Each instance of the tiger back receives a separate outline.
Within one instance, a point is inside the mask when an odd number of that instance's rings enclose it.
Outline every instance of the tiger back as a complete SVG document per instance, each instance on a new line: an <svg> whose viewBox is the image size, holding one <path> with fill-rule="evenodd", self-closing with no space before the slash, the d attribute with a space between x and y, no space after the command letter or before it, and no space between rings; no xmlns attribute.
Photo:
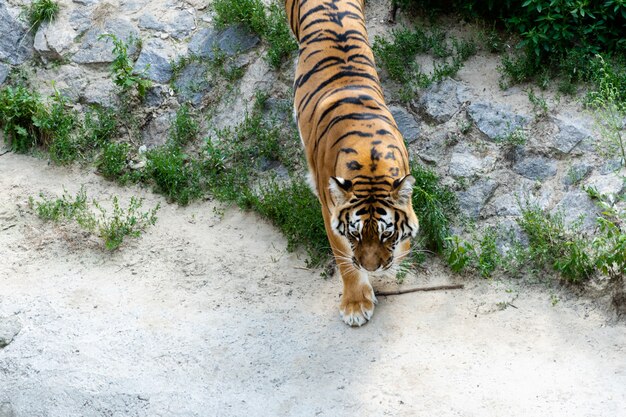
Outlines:
<svg viewBox="0 0 626 417"><path fill-rule="evenodd" d="M411 204L411 193L414 180L410 175L408 152L395 122L385 103L365 25L363 0L286 0L286 11L290 26L299 44L299 54L294 83L294 114L305 150L312 187L320 200L327 233L344 284L340 312L346 324L360 326L372 317L376 300L368 277L382 273L392 273L409 249L409 240L418 231L418 221Z"/></svg>

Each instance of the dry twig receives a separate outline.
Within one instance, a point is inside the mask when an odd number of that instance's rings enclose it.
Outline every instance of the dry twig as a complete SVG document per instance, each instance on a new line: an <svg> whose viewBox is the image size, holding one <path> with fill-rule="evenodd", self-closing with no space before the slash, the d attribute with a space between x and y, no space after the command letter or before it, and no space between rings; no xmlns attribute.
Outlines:
<svg viewBox="0 0 626 417"><path fill-rule="evenodd" d="M395 290L387 291L376 291L375 294L377 296L385 296L398 295L415 292L422 292L431 291L446 290L461 289L465 288L463 284L454 284L452 285L443 285L427 287L419 287L404 289Z"/></svg>

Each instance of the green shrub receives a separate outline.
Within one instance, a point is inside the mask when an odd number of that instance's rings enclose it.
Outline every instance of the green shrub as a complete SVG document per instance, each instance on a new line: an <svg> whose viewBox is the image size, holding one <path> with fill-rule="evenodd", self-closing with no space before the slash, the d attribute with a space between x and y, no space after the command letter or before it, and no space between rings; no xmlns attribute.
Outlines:
<svg viewBox="0 0 626 417"><path fill-rule="evenodd" d="M98 236L104 240L105 248L111 251L118 249L121 245L126 237L132 237L137 238L149 226L155 224L157 219L156 214L160 206L158 205L154 208L146 212L139 212L143 200L131 197L128 207L124 209L120 206L117 196L114 196L112 200L113 209L111 216L95 199L93 202L94 207L99 210L99 215L93 219L94 229Z"/></svg>
<svg viewBox="0 0 626 417"><path fill-rule="evenodd" d="M183 104L177 111L170 133L170 140L173 145L178 147L182 147L190 143L198 137L200 133L200 128L198 122L196 121L191 109L187 104Z"/></svg>
<svg viewBox="0 0 626 417"><path fill-rule="evenodd" d="M2 125L5 137L14 152L25 153L33 147L41 143L41 132L35 122L40 114L45 112L45 108L39 95L34 92L29 91L26 87L19 85L15 87L8 86L0 89L0 125Z"/></svg>
<svg viewBox="0 0 626 417"><path fill-rule="evenodd" d="M101 154L96 163L99 172L106 178L110 180L121 180L127 172L128 164L128 156L131 149L130 145L126 143L115 143L111 142L104 145Z"/></svg>
<svg viewBox="0 0 626 417"><path fill-rule="evenodd" d="M589 277L594 269L594 262L589 250L589 243L582 236L576 224L570 229L565 227L562 216L545 211L535 206L527 206L522 208L522 215L517 221L521 228L527 235L529 243L528 251L526 253L526 261L540 268L551 267L560 273L566 279L572 282L579 282Z"/></svg>
<svg viewBox="0 0 626 417"><path fill-rule="evenodd" d="M203 189L201 185L201 172L197 162L191 159L186 155L176 146L163 146L148 152L147 156L148 160L146 168L146 176L154 181L156 187L155 190L164 195L170 200L182 205L186 205L203 195Z"/></svg>
<svg viewBox="0 0 626 417"><path fill-rule="evenodd" d="M113 49L114 58L111 67L111 71L114 83L120 88L122 93L126 94L132 91L136 91L139 97L143 98L152 84L150 80L145 78L144 73L137 73L134 69L133 62L127 53L132 42L139 46L140 41L131 39L128 43L124 41L113 34L104 34L99 37L100 40L111 40L114 46Z"/></svg>

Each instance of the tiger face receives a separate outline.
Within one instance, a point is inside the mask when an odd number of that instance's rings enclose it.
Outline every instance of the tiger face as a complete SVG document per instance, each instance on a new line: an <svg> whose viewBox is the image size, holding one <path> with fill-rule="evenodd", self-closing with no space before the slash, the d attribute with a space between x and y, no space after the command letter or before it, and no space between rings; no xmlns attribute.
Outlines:
<svg viewBox="0 0 626 417"><path fill-rule="evenodd" d="M347 239L352 250L352 254L341 254L341 259L345 262L351 262L356 269L377 273L389 270L394 264L405 256L408 249L408 240L416 235L419 227L418 221L411 204L412 187L415 181L412 176L408 175L391 183L381 179L358 179L349 180L331 176L329 189L335 204L331 211L333 232ZM373 181L376 185L376 193L371 192ZM369 192L359 192L368 188Z"/></svg>

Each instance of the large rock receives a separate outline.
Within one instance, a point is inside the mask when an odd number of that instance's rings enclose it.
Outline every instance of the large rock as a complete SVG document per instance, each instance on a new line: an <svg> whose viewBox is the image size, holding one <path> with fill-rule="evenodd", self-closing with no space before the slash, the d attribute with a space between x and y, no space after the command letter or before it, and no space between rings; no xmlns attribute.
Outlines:
<svg viewBox="0 0 626 417"><path fill-rule="evenodd" d="M109 108L114 108L118 105L117 88L110 79L104 78L100 79L91 80L86 86L82 94L82 100L87 104L95 104Z"/></svg>
<svg viewBox="0 0 626 417"><path fill-rule="evenodd" d="M462 213L471 219L477 219L479 216L482 209L488 201L493 195L499 184L494 180L487 178L479 180L465 191L458 193L459 207Z"/></svg>
<svg viewBox="0 0 626 417"><path fill-rule="evenodd" d="M504 108L484 103L473 103L468 108L468 114L479 130L492 140L500 140L509 136L517 130L523 128L528 122L528 118L524 116L513 113Z"/></svg>
<svg viewBox="0 0 626 417"><path fill-rule="evenodd" d="M63 54L68 52L74 41L77 36L77 32L64 22L57 20L56 21L42 24L36 34L34 42L34 47L44 61L51 60L62 60Z"/></svg>
<svg viewBox="0 0 626 417"><path fill-rule="evenodd" d="M420 127L413 115L403 108L398 106L390 106L389 109L397 125L400 132L407 143L411 143L415 141L419 137L420 131Z"/></svg>
<svg viewBox="0 0 626 417"><path fill-rule="evenodd" d="M107 38L99 39L102 34L112 34L127 43L130 43L128 53L130 57L136 53L136 46L130 40L139 38L139 33L135 27L127 20L115 18L106 21L102 27L97 26L92 28L85 34L79 51L72 57L72 61L81 64L90 64L109 63L114 60L113 48L114 46L112 40Z"/></svg>
<svg viewBox="0 0 626 417"><path fill-rule="evenodd" d="M180 99L185 102L189 102L195 106L199 106L202 102L205 96L212 90L212 86L209 80L210 74L208 67L205 64L197 62L192 62L183 68L174 80L174 87L177 92Z"/></svg>
<svg viewBox="0 0 626 417"><path fill-rule="evenodd" d="M1 85L5 82L8 77L8 76L10 73L10 67L7 65L0 62L0 85Z"/></svg>
<svg viewBox="0 0 626 417"><path fill-rule="evenodd" d="M259 43L260 39L244 27L240 25L235 25L229 27L222 31L218 32L212 28L207 28L200 31L193 36L188 47L190 53L196 56L212 59L215 55L215 49L219 49L227 55L231 56L241 52L244 52L254 47Z"/></svg>
<svg viewBox="0 0 626 417"><path fill-rule="evenodd" d="M151 80L163 84L169 82L172 76L172 68L171 63L174 53L171 49L168 44L158 39L150 39L144 43L141 52L134 66L135 71L140 72L145 72L145 76Z"/></svg>
<svg viewBox="0 0 626 417"><path fill-rule="evenodd" d="M562 154L568 154L580 143L584 140L591 138L590 134L582 128L565 122L556 118L554 122L558 128L558 133L549 136L548 139L550 142L550 147Z"/></svg>
<svg viewBox="0 0 626 417"><path fill-rule="evenodd" d="M568 171L567 175L563 179L563 184L568 185L574 185L578 183L589 175L593 168L591 165L585 162L583 162L572 165Z"/></svg>
<svg viewBox="0 0 626 417"><path fill-rule="evenodd" d="M0 317L0 348L4 348L10 343L12 342L15 337L21 330L22 326L20 321L17 316L10 316L8 317Z"/></svg>
<svg viewBox="0 0 626 417"><path fill-rule="evenodd" d="M19 17L19 12L9 9L7 4L4 0L0 2L0 60L13 65L19 65L30 59L33 55L33 36L28 30L28 26L21 21Z"/></svg>
<svg viewBox="0 0 626 417"><path fill-rule="evenodd" d="M527 156L518 161L513 167L513 170L520 175L532 180L544 180L555 176L557 172L557 165L555 161L541 156Z"/></svg>
<svg viewBox="0 0 626 417"><path fill-rule="evenodd" d="M92 25L91 15L91 11L86 8L78 7L80 8L74 8L68 15L68 20L71 28L75 30L79 35L84 33L89 30Z"/></svg>
<svg viewBox="0 0 626 417"><path fill-rule="evenodd" d="M482 157L474 155L472 152L465 150L460 150L453 153L450 161L449 170L449 174L455 177L469 177L490 172L494 167L496 161L496 157L490 156Z"/></svg>
<svg viewBox="0 0 626 417"><path fill-rule="evenodd" d="M148 13L142 15L138 21L138 26L143 29L155 30L166 33L176 39L182 39L189 35L195 28L195 16L189 11L172 9L174 10L168 10L157 18L153 15Z"/></svg>
<svg viewBox="0 0 626 417"><path fill-rule="evenodd" d="M175 115L174 113L167 113L155 117L142 132L143 144L146 145L147 149L152 149L165 144L168 138L171 125Z"/></svg>
<svg viewBox="0 0 626 417"><path fill-rule="evenodd" d="M584 191L578 190L574 190L567 193L559 203L555 206L554 211L557 212L562 213L564 224L569 227L582 220L581 227L585 230L593 229L596 224L596 219L601 211L599 209Z"/></svg>
<svg viewBox="0 0 626 417"><path fill-rule="evenodd" d="M446 79L427 88L418 101L418 105L423 112L431 119L439 123L443 123L449 120L460 108L461 103L459 97L458 90L464 87L458 82L450 79Z"/></svg>
<svg viewBox="0 0 626 417"><path fill-rule="evenodd" d="M623 175L619 175L615 173L611 173L606 175L600 175L592 176L586 183L586 185L594 188L602 194L621 195L626 187L626 184Z"/></svg>
<svg viewBox="0 0 626 417"><path fill-rule="evenodd" d="M12 405L8 402L0 402L0 417L17 417L15 413L14 412Z"/></svg>

